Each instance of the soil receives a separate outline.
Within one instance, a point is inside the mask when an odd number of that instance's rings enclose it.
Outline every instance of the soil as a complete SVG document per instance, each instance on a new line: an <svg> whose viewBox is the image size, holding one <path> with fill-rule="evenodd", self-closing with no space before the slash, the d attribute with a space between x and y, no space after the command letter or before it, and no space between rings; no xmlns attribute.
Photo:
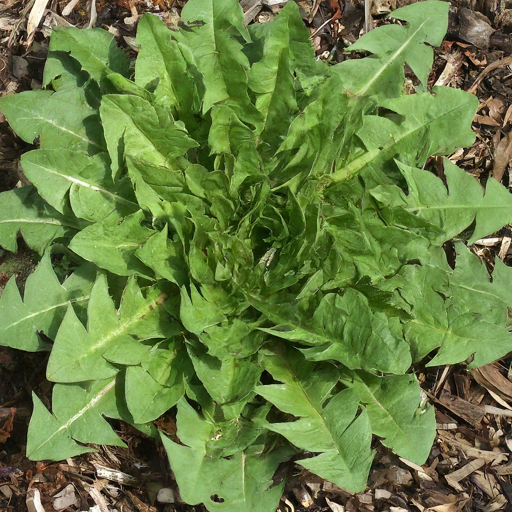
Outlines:
<svg viewBox="0 0 512 512"><path fill-rule="evenodd" d="M471 373L459 366L434 369L416 368L422 385L436 409L439 432L427 463L420 467L396 457L375 440L376 456L366 492L354 496L290 464L282 467L275 479L290 476L280 507L281 512L304 511L436 511L440 512L512 510L512 465L507 462L512 449L510 370L512 359L508 358ZM121 421L112 424L129 448L96 447L98 452L51 464L36 463L25 458L27 425L31 414L33 391L49 406L52 385L45 379L46 353L31 354L0 347L0 511L49 511L59 509L59 493L75 498L63 510L96 510L181 511L204 510L202 506L190 507L182 503L162 446ZM512 113L512 41L512 12L507 2L464 0L452 4L448 36L437 52L429 85L449 85L476 93L481 105L473 126L478 138L473 146L457 154L459 165L484 181L491 174L510 189L512 146L509 142ZM67 1L49 0L35 32L27 33L27 19L39 1L7 0L0 4L0 94L40 88L51 27L69 24L86 28L91 23L91 2L81 1L66 15ZM341 61L347 58L343 50L360 36L365 25L364 5L356 0L289 0L298 2L319 58ZM168 24L176 24L185 0L120 0L109 2L99 0L94 3L98 14L92 25L105 28L116 34L119 45L130 51L139 16L148 11L159 14ZM28 183L19 168L19 157L31 147L15 136L0 113L0 192ZM37 257L19 239L19 251L12 255L0 247L0 294L10 278L15 278L23 294L24 283L37 263ZM473 249L490 264L498 256L510 264L511 231L504 230ZM265 22L282 8L283 4L253 0L240 0L249 23ZM387 13L414 0L372 0L372 18L365 21L372 26L379 26ZM166 432L175 432L174 419L170 413L159 419L156 425ZM155 499L160 488L168 489L169 503ZM66 273L66 261L57 255L62 274Z"/></svg>

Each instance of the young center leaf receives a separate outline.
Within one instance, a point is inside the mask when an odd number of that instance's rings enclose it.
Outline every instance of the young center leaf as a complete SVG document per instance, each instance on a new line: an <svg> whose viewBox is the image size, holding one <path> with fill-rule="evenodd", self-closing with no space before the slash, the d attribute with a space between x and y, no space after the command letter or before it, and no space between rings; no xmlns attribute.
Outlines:
<svg viewBox="0 0 512 512"><path fill-rule="evenodd" d="M240 118L251 123L258 122L260 118L258 111L251 103L248 95L247 74L249 67L249 61L242 51L242 45L237 38L247 42L251 39L244 25L243 13L239 4L230 0L207 0L203 2L196 2L188 3L183 9L181 17L183 22L190 23L189 30L179 32L175 36L181 44L190 48L196 61L198 70L202 73L206 85L203 101L202 112L206 113L217 103L226 102L234 109Z"/></svg>

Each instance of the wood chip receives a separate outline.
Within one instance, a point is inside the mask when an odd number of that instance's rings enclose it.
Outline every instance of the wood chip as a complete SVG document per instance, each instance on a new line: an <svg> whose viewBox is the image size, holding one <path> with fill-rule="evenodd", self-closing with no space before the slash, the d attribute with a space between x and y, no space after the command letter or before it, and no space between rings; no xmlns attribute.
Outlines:
<svg viewBox="0 0 512 512"><path fill-rule="evenodd" d="M445 442L453 448L459 449L468 457L483 459L487 462L491 462L493 466L502 462L508 460L508 454L501 452L495 452L477 449L458 439L450 432L446 431L438 431L438 437L440 440Z"/></svg>
<svg viewBox="0 0 512 512"><path fill-rule="evenodd" d="M464 491L463 487L458 483L462 480L467 477L475 471L479 469L485 465L485 461L481 459L477 459L470 462L461 468L445 476L447 483L456 490L460 492Z"/></svg>
<svg viewBox="0 0 512 512"><path fill-rule="evenodd" d="M443 390L439 398L439 402L447 408L451 412L469 423L475 427L479 426L485 414L484 410L480 407L449 393L447 390Z"/></svg>
<svg viewBox="0 0 512 512"><path fill-rule="evenodd" d="M62 11L62 16L68 16L73 10L79 2L81 0L71 0L64 8Z"/></svg>
<svg viewBox="0 0 512 512"><path fill-rule="evenodd" d="M504 409L502 409L488 405L484 405L484 409L487 414L491 414L495 415L500 416L512 417L512 410Z"/></svg>
<svg viewBox="0 0 512 512"><path fill-rule="evenodd" d="M459 50L448 55L446 59L447 61L442 73L436 81L435 86L442 86L449 85L452 80L456 77L460 69L462 63L463 55Z"/></svg>
<svg viewBox="0 0 512 512"><path fill-rule="evenodd" d="M139 484L138 480L134 477L130 475L117 470L112 469L96 463L94 463L94 468L95 466L97 476L100 478L104 478L108 480L117 482L125 485L136 486Z"/></svg>
<svg viewBox="0 0 512 512"><path fill-rule="evenodd" d="M512 240L510 237L504 236L502 242L498 256L502 261L504 260L509 250ZM507 164L508 166L508 161Z"/></svg>
<svg viewBox="0 0 512 512"><path fill-rule="evenodd" d="M39 24L42 19L43 15L49 1L50 0L35 0L34 4L30 12L27 24L27 38L26 47L30 46L32 42L37 28Z"/></svg>
<svg viewBox="0 0 512 512"><path fill-rule="evenodd" d="M31 488L27 491L26 504L28 512L46 512L42 505L41 500L40 491L35 488Z"/></svg>
<svg viewBox="0 0 512 512"><path fill-rule="evenodd" d="M486 473L478 471L470 476L471 482L478 487L486 494L491 498L495 498L501 494L501 489L495 477L491 473L487 472Z"/></svg>
<svg viewBox="0 0 512 512"><path fill-rule="evenodd" d="M400 461L403 463L416 471L418 476L421 480L432 481L432 478L426 473L425 469L417 464L416 464L401 457L399 457Z"/></svg>
<svg viewBox="0 0 512 512"><path fill-rule="evenodd" d="M502 241L502 237L488 237L490 238L480 239L474 242L475 245L488 246L494 246L501 242Z"/></svg>

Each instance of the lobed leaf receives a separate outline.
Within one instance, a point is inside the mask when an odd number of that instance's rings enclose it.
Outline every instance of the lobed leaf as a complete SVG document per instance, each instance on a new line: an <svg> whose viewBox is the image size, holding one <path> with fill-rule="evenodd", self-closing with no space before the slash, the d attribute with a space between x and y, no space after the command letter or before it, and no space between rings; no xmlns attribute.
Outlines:
<svg viewBox="0 0 512 512"><path fill-rule="evenodd" d="M345 376L342 381L359 396L361 402L365 405L373 433L381 438L384 445L392 449L396 454L417 464L424 464L428 456L436 434L435 410L431 407L421 406L424 400L421 396L421 389L414 375L385 376L381 377L361 372L354 372Z"/></svg>
<svg viewBox="0 0 512 512"><path fill-rule="evenodd" d="M135 255L136 251L148 240L153 233L151 229L141 226L141 222L144 217L142 211L139 211L124 218L115 213L113 213L103 220L80 231L71 241L69 245L70 249L85 259L93 262L100 267L119 275L129 276L135 274L152 278L152 273Z"/></svg>
<svg viewBox="0 0 512 512"><path fill-rule="evenodd" d="M448 28L448 7L446 3L434 0L428 0L427 5L412 4L393 11L391 18L406 21L406 25L391 24L380 27L378 32L370 31L349 47L348 51L370 51L373 55L359 61L353 60L345 61L335 69L342 74L346 89L353 95L373 95L383 97L396 97L400 96L404 81L404 63L408 64L426 89L428 76L432 67L433 59L432 46L440 46Z"/></svg>
<svg viewBox="0 0 512 512"><path fill-rule="evenodd" d="M133 200L133 192L122 180L115 185L111 182L109 163L103 154L98 154L91 158L84 153L59 149L61 150L38 150L25 153L21 159L22 166L26 176L37 188L40 195L52 206L62 214L69 198L73 211L77 216L90 220L101 220L114 211L122 216L133 213L139 209L137 204Z"/></svg>
<svg viewBox="0 0 512 512"><path fill-rule="evenodd" d="M53 340L66 311L70 304L79 304L87 303L92 287L94 277L88 269L83 268L69 277L61 284L53 271L49 253L46 253L34 272L26 280L24 295L22 300L14 276L9 280L0 297L0 344L27 351L51 350L52 346L43 341L37 333L43 333ZM46 290L43 295L40 290Z"/></svg>
<svg viewBox="0 0 512 512"><path fill-rule="evenodd" d="M58 384L54 386L52 403L54 412L50 413L34 393L34 412L29 426L27 444L27 457L33 460L61 460L95 450L78 443L85 443L108 444L118 446L125 446L103 417L120 418L115 392L115 379L109 379L81 384Z"/></svg>
<svg viewBox="0 0 512 512"><path fill-rule="evenodd" d="M443 155L451 153L456 147L469 146L474 142L474 134L469 127L479 104L476 97L466 92L445 87L433 88L434 95L427 93L421 93L389 99L381 102L381 106L396 113L395 119L371 115L364 116L362 128L356 133L364 144L368 152L340 168L331 176L334 181L347 179L368 165L373 166L381 165L397 156L405 164L421 167L431 155ZM452 130L455 125L467 126L467 130ZM415 115L407 115L412 111Z"/></svg>
<svg viewBox="0 0 512 512"><path fill-rule="evenodd" d="M164 338L178 332L174 323L168 320L167 314L162 306L166 296L157 288L151 288L145 298L134 278L129 280L122 297L118 312L109 294L105 277L100 275L94 284L89 301L87 313L87 330L82 324L70 306L57 333L47 368L47 379L56 382L76 382L103 379L115 376L119 369L109 361L117 362L116 355L120 352L119 347L123 347L125 352L135 351L140 354L139 346L141 341L156 338Z"/></svg>
<svg viewBox="0 0 512 512"><path fill-rule="evenodd" d="M54 240L74 233L79 227L83 227L77 220L68 215L62 215L44 201L31 186L28 186L0 193L0 243L3 248L13 252L17 252L17 236L20 231L28 246L42 255L46 249Z"/></svg>
<svg viewBox="0 0 512 512"><path fill-rule="evenodd" d="M193 2L186 5L183 9L181 15L182 21L190 24L189 30L176 33L175 37L181 44L190 48L197 64L197 68L202 74L207 85L205 89L202 108L203 114L209 111L213 105L224 102L233 108L241 119L253 124L260 122L260 117L256 108L251 104L248 93L248 85L247 72L249 68L249 61L242 51L242 46L236 38L241 37L245 42L249 41L249 35L244 25L244 19L242 10L239 4L230 0L206 0L202 2Z"/></svg>
<svg viewBox="0 0 512 512"><path fill-rule="evenodd" d="M395 373L402 373L410 366L411 360L408 347L402 337L401 329L383 316L372 313L364 296L350 288L344 295L328 294L323 297L313 314L310 318L297 306L288 307L276 304L266 304L262 301L251 298L250 302L276 324L274 327L260 329L275 336L313 347L302 350L307 359L317 361L333 359L352 369L364 369Z"/></svg>
<svg viewBox="0 0 512 512"><path fill-rule="evenodd" d="M0 110L4 115L13 129L26 143L33 144L38 136L41 149L60 149L64 147L69 150L82 151L91 155L104 151L103 129L100 123L97 111L88 104L84 91L76 88L62 90L54 93L48 90L27 91L14 95L7 95L0 98Z"/></svg>
<svg viewBox="0 0 512 512"><path fill-rule="evenodd" d="M304 360L295 351L289 350L282 354L267 354L264 359L265 369L270 372L275 379L284 383L256 387L256 392L272 403L282 411L301 418L294 422L268 424L267 428L282 435L299 448L312 452L322 452L315 457L296 461L318 475L351 492L361 492L366 486L366 479L372 460L370 421L366 412L362 411L357 415L359 407L359 397L349 389L333 394L334 388L339 378L336 368L326 366L314 369L312 364Z"/></svg>
<svg viewBox="0 0 512 512"><path fill-rule="evenodd" d="M67 52L80 63L81 67L95 80L105 86L107 77L110 73L115 72L127 76L129 72L129 67L130 63L123 51L117 46L114 36L105 30L97 29L82 30L72 27L63 30L57 28L52 34L49 48L50 52Z"/></svg>
<svg viewBox="0 0 512 512"><path fill-rule="evenodd" d="M506 189L491 178L487 182L485 193L477 181L470 175L445 159L444 164L447 188L440 179L428 172L399 164L399 168L407 181L409 191L407 196L396 188L378 187L371 192L374 197L390 207L400 207L412 214L416 215L442 229L442 233L434 241L439 244L460 234L475 221L475 228L468 243L473 243L480 238L501 228L510 218L512 198Z"/></svg>
<svg viewBox="0 0 512 512"><path fill-rule="evenodd" d="M172 33L159 18L150 14L142 16L138 24L136 41L140 48L135 67L135 83L154 93L156 101L164 107L172 107L182 116L187 117L187 113L191 110L195 112L199 110L199 101L201 85L198 81L198 77L190 73L190 64L184 55L188 49L173 39Z"/></svg>
<svg viewBox="0 0 512 512"><path fill-rule="evenodd" d="M101 119L106 134L105 138L111 161L112 174L114 181L118 178L123 167L125 157L128 156L156 166L173 168L175 159L185 154L187 150L199 145L188 136L183 123L175 121L167 110L152 104L140 97L132 95L104 95L100 109Z"/></svg>
<svg viewBox="0 0 512 512"><path fill-rule="evenodd" d="M227 510L249 510L257 512L266 512L277 508L283 489L284 482L273 486L272 477L280 462L284 460L287 452L280 451L262 452L258 445L246 451L241 451L228 458L210 457L207 451L207 444L213 437L215 426L201 418L185 399L181 399L178 404L178 436L185 446L175 443L163 435L161 437L165 447L183 499L190 504L204 503L207 509L212 512Z"/></svg>

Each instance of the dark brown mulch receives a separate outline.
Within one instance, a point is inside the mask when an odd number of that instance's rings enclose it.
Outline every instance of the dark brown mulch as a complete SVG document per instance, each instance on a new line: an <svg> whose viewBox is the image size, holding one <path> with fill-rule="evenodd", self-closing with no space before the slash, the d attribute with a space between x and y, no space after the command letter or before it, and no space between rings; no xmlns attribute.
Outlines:
<svg viewBox="0 0 512 512"><path fill-rule="evenodd" d="M290 464L279 471L290 476L280 508L282 512L295 510L368 511L435 511L439 512L512 510L512 465L509 461L512 450L512 385L509 379L511 360L507 359L469 373L461 366L427 370L418 367L418 374L429 399L437 407L438 435L427 462L422 468L400 459L375 442L377 453L366 493L352 495ZM127 449L98 447L98 452L48 465L28 461L24 456L27 426L32 407L31 393L36 392L48 406L51 386L45 378L46 355L23 353L0 347L0 510L33 511L38 498L47 511L70 499L67 510L83 510L95 505L115 510L166 511L205 510L181 504L163 448L122 422L113 425L127 445ZM429 85L448 85L477 93L481 105L473 127L478 137L475 144L453 156L459 165L484 181L492 174L508 188L512 185L509 162L512 157L512 57L512 13L506 2L461 2L452 4L448 37L437 53ZM51 27L68 24L87 27L91 18L90 3L82 1L66 15L62 15L68 1L53 0L49 2L36 31L27 34L27 21L35 1L8 0L0 4L0 94L23 91L40 87ZM357 0L295 0L300 6L318 56L336 62L346 58L343 50L358 38L365 23L364 6ZM147 10L158 13L171 25L175 25L185 1L165 0L121 0L110 2L99 0L96 4L97 17L92 24L111 30L129 52L138 17ZM0 192L26 183L18 165L19 155L31 148L15 136L0 115ZM13 257L0 248L0 291L10 276L16 275L21 286L35 265L35 256L20 241L20 251ZM509 264L512 233L506 230L472 247L490 266L497 256ZM248 23L265 22L281 9L282 5L262 5L261 0L240 0ZM416 0L373 0L371 24L379 26L387 12ZM154 500L160 487L174 490L175 504L165 504ZM176 427L170 414L158 421L159 428L170 433Z"/></svg>

